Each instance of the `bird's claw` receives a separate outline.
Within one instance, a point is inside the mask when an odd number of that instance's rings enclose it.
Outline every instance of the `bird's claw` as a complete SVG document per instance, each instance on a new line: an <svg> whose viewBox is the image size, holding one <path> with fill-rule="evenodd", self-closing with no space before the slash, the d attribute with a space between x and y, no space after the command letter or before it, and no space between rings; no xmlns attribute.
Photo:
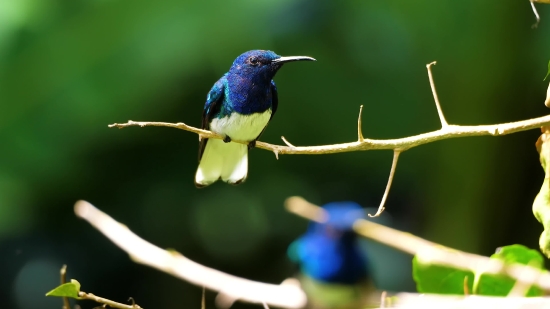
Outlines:
<svg viewBox="0 0 550 309"><path fill-rule="evenodd" d="M248 144L248 150L249 150L255 147L256 145L256 140L252 140L254 141L250 141Z"/></svg>
<svg viewBox="0 0 550 309"><path fill-rule="evenodd" d="M225 143L227 143L231 142L231 138L230 137L226 135L223 139L224 144Z"/></svg>

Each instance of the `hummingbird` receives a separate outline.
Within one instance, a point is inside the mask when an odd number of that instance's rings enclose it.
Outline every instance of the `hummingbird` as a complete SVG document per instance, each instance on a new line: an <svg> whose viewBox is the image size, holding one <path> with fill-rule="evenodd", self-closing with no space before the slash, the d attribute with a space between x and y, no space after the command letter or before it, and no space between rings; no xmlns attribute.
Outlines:
<svg viewBox="0 0 550 309"><path fill-rule="evenodd" d="M214 85L208 93L202 116L202 128L224 136L224 140L201 138L199 145L199 164L195 177L195 185L200 188L207 186L220 179L230 184L236 185L245 181L248 170L248 151L255 146L256 142L277 111L278 103L278 94L273 78L279 69L286 63L296 61L317 61L313 58L305 56L282 57L272 51L264 50L250 50L237 57L230 68ZM249 144L231 143L232 140L247 142Z"/></svg>
<svg viewBox="0 0 550 309"><path fill-rule="evenodd" d="M288 249L289 258L299 265L301 273L299 277L300 285L308 296L308 308L365 308L365 304L371 303L373 299L374 286L371 279L369 267L369 261L364 251L360 248L358 236L352 229L353 223L358 219L365 219L365 213L361 206L353 202L334 202L322 206L328 216L328 220L322 223L316 222L311 222L306 233L292 243Z"/></svg>

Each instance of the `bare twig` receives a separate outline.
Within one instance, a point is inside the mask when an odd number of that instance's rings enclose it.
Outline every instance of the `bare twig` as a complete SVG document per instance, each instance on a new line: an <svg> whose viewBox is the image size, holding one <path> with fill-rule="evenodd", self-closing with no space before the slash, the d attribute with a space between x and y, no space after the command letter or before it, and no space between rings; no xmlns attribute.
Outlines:
<svg viewBox="0 0 550 309"><path fill-rule="evenodd" d="M534 4L535 3L541 3L550 4L550 0L530 0L531 6L536 18L536 23L532 25L532 28L537 28L539 23L540 23L540 17Z"/></svg>
<svg viewBox="0 0 550 309"><path fill-rule="evenodd" d="M448 126L448 124L445 118L440 104L432 74L431 67L434 65L436 65L436 61L434 61L426 65L428 73L429 79L430 84L436 107L437 109L441 124L443 129Z"/></svg>
<svg viewBox="0 0 550 309"><path fill-rule="evenodd" d="M391 187L399 157L400 151L395 150L394 153L392 162L392 166L390 172L389 178L387 184L384 194L378 209L376 213L374 215L368 214L369 217L377 217L384 211L385 207L386 200L388 196Z"/></svg>
<svg viewBox="0 0 550 309"><path fill-rule="evenodd" d="M479 136L500 136L533 129L539 129L541 126L550 125L550 115L530 119L508 123L489 125L466 126L450 125L444 130L442 129L413 136L396 139L379 140L371 139L366 139L362 142L357 141L353 142L319 146L301 146L291 147L266 143L258 141L255 147L266 150L271 151L277 154L308 154L313 155L375 150L398 150L402 152L409 149L425 144L452 138ZM192 127L182 123L148 122L140 122L130 121L126 123L117 123L109 125L110 128L124 128L132 126L138 126L142 127L149 126L170 127L192 132L199 134L204 137L209 138L223 139L223 137L213 132ZM232 140L232 142L244 144L249 144L247 142Z"/></svg>
<svg viewBox="0 0 550 309"><path fill-rule="evenodd" d="M205 291L205 287L203 285L202 290L202 294L201 305L201 309L206 309Z"/></svg>
<svg viewBox="0 0 550 309"><path fill-rule="evenodd" d="M281 136L281 138L285 144L289 147L290 147L294 148L295 146L288 141L284 136Z"/></svg>
<svg viewBox="0 0 550 309"><path fill-rule="evenodd" d="M65 284L66 282L66 273L67 265L63 265L60 271L60 278L61 284ZM69 300L67 297L63 297L63 309L71 309Z"/></svg>
<svg viewBox="0 0 550 309"><path fill-rule="evenodd" d="M535 285L546 291L550 291L550 273L546 272L541 272L540 269L520 264L505 264L499 260L455 250L429 241L405 232L399 231L379 224L362 219L360 219L355 222L353 227L356 233L378 242L416 256L419 261L428 264L434 264L472 271L473 273L477 273L481 271L486 274L498 274L505 275L529 286ZM311 214L321 214L321 217L325 211L321 208L310 203L299 197L293 197L286 200L286 208L300 216L310 219Z"/></svg>
<svg viewBox="0 0 550 309"><path fill-rule="evenodd" d="M530 2L533 12L535 15L536 19L536 23L532 25L532 28L537 28L539 23L540 23L540 17L534 4L534 1L532 0Z"/></svg>
<svg viewBox="0 0 550 309"><path fill-rule="evenodd" d="M217 270L206 267L190 260L177 252L164 250L142 239L131 231L125 226L119 223L86 201L78 201L75 205L75 212L77 216L87 221L102 233L121 249L127 252L134 261L154 268L191 283L200 286L222 293L236 299L248 302L260 304L264 302L276 307L293 308L302 308L306 303L306 297L303 291L297 286L284 284L280 285L270 284L248 280L227 274Z"/></svg>
<svg viewBox="0 0 550 309"><path fill-rule="evenodd" d="M95 295L91 293L87 293L82 291L77 295L81 298L79 299L90 300L95 301L95 302L103 304L113 308L126 309L138 309L143 308L138 305L132 300L132 305L128 305L126 304L120 303L104 298Z"/></svg>
<svg viewBox="0 0 550 309"><path fill-rule="evenodd" d="M360 105L360 109L358 119L358 140L359 142L363 142L364 141L364 137L362 131L362 117L363 105Z"/></svg>

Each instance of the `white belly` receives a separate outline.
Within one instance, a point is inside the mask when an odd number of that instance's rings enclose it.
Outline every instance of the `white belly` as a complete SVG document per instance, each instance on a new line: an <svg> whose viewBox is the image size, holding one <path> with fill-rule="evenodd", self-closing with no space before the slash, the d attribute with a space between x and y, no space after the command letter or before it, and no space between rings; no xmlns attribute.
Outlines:
<svg viewBox="0 0 550 309"><path fill-rule="evenodd" d="M229 116L218 119L218 118L213 119L210 125L211 131L220 134L229 136L231 139L241 141L251 141L257 138L269 121L271 116L271 109L270 109L262 113L256 113L249 115L241 115L235 112Z"/></svg>

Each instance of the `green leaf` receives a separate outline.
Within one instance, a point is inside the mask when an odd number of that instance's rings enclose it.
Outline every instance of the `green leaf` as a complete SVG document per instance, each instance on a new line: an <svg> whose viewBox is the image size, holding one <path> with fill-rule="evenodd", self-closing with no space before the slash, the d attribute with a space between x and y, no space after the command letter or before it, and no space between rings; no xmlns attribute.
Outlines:
<svg viewBox="0 0 550 309"><path fill-rule="evenodd" d="M544 79L543 81L545 81L548 77L550 74L550 60L548 64L548 69L547 74Z"/></svg>
<svg viewBox="0 0 550 309"><path fill-rule="evenodd" d="M65 283L55 288L46 294L46 296L68 297L72 298L79 299L78 295L80 291L80 283L76 280L72 279L70 283Z"/></svg>
<svg viewBox="0 0 550 309"><path fill-rule="evenodd" d="M418 292L423 293L453 294L464 295L464 278L468 276L468 288L471 292L474 276L473 272L437 265L425 264L419 261L416 255L413 259L413 277L417 285Z"/></svg>
<svg viewBox="0 0 550 309"><path fill-rule="evenodd" d="M418 292L423 293L452 294L464 295L464 278L468 277L467 285L470 293L480 295L507 296L515 284L515 280L503 275L489 275L478 273L479 279L474 289L475 274L473 272L447 267L423 263L415 256L413 260L413 277L417 285ZM543 268L543 257L538 251L530 249L521 245L510 245L499 249L491 258L502 260L505 264L517 263L527 265L541 269ZM526 294L526 296L539 296L543 294L542 290L536 287L531 287Z"/></svg>
<svg viewBox="0 0 550 309"><path fill-rule="evenodd" d="M543 269L543 256L538 251L530 249L521 245L511 245L505 247L499 248L496 253L491 256L492 259L498 259L507 264L516 263L526 265L537 268ZM515 280L503 275L481 275L477 294L495 296L507 296L515 284ZM539 296L543 295L543 291L537 287L531 287L528 291L525 296Z"/></svg>

